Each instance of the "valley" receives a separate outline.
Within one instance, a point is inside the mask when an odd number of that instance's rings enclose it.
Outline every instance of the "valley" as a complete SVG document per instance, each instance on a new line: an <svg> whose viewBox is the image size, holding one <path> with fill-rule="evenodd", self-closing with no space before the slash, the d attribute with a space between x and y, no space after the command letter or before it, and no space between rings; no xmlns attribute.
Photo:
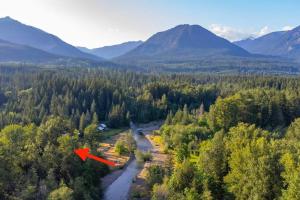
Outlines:
<svg viewBox="0 0 300 200"><path fill-rule="evenodd" d="M114 180L107 188L104 194L104 199L108 199L106 200L113 199L120 200L129 198L132 194L132 189L130 192L131 185L136 183L137 182L139 174L143 172L141 171L146 171L146 166L142 166L145 164L138 163L137 159L133 159L129 161L129 162L122 173L117 172L118 175L119 173L119 177ZM136 124L131 123L131 127L132 133L134 136L137 146L137 150L144 152L150 151L152 153L153 149L152 145L147 138L138 134L138 130L140 126L134 125ZM142 125L143 128L141 129L147 136L152 133L152 131L159 129L159 125L153 125L153 123ZM107 175L110 176L112 175Z"/></svg>
<svg viewBox="0 0 300 200"><path fill-rule="evenodd" d="M291 0L279 1L244 1L232 0L222 1L200 0L195 1L129 0L87 0L0 0L0 200L296 200L300 198L300 1Z"/></svg>

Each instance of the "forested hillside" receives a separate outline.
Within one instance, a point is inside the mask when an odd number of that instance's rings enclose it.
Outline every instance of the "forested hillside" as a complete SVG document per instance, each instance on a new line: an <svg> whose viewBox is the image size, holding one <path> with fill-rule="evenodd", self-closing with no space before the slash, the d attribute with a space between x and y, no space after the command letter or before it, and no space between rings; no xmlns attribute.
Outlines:
<svg viewBox="0 0 300 200"><path fill-rule="evenodd" d="M169 165L153 172L160 178L151 183L152 199L297 199L299 195L299 140L300 94L300 81L299 77L213 75L153 74L146 74L121 71L76 68L64 69L8 68L0 67L0 199L99 199L102 195L100 178L110 171L105 165L92 162L83 163L72 151L81 146L93 147L104 138L96 130L98 122L106 122L110 128L126 127L131 122L147 122L155 120L166 120L158 134L166 150L173 158Z"/></svg>
<svg viewBox="0 0 300 200"><path fill-rule="evenodd" d="M286 88L282 88L282 84L276 82L271 88L261 88L246 90L241 90L235 94L224 97L218 97L217 101L211 106L207 113L202 105L197 109L189 111L187 105L175 113L169 112L164 125L157 134L161 139L165 152L171 155L171 160L165 167L155 166L150 168L148 177L156 177L156 180L150 178L152 190L152 199L285 199L298 199L300 194L299 154L300 114L299 105L300 101L298 88L293 86Z"/></svg>

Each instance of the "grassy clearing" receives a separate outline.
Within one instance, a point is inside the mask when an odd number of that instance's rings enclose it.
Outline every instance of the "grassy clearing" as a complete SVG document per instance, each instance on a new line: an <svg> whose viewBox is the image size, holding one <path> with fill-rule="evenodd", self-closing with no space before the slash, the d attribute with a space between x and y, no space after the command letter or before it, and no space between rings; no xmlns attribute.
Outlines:
<svg viewBox="0 0 300 200"><path fill-rule="evenodd" d="M118 134L127 130L129 129L127 128L121 128L117 129L110 129L102 132L101 135L102 133L102 138L105 140L109 139L114 136L118 135Z"/></svg>
<svg viewBox="0 0 300 200"><path fill-rule="evenodd" d="M119 129L112 129L102 132L102 141L99 145L98 151L102 153L104 157L108 159L109 160L116 162L119 166L123 166L129 159L130 158L129 155L119 155L116 151L115 146L117 141L120 140L125 140L127 132L128 133L129 133L129 129L127 128L121 128Z"/></svg>

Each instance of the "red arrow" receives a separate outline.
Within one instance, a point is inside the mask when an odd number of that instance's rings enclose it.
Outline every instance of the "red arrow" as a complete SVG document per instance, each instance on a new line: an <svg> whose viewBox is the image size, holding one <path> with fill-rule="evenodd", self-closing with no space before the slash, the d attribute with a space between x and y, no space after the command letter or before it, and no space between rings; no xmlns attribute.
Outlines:
<svg viewBox="0 0 300 200"><path fill-rule="evenodd" d="M116 166L116 164L114 162L103 159L99 157L93 155L89 153L90 149L88 148L84 148L80 149L75 149L74 152L84 161L88 158L104 163L111 166Z"/></svg>

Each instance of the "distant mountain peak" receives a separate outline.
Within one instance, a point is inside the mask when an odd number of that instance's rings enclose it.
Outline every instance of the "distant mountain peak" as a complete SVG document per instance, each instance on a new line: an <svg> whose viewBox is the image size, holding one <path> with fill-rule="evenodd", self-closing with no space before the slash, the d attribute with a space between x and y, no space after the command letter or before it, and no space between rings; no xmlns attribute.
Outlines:
<svg viewBox="0 0 300 200"><path fill-rule="evenodd" d="M0 18L0 38L6 41L12 42L12 43L24 45L45 51L52 54L76 58L80 58L96 60L101 60L100 58L80 51L75 47L63 41L56 36L48 33L40 29L22 23L8 16L9 17Z"/></svg>
<svg viewBox="0 0 300 200"><path fill-rule="evenodd" d="M252 36L249 37L245 39L249 40L253 40L257 38L253 36Z"/></svg>
<svg viewBox="0 0 300 200"><path fill-rule="evenodd" d="M192 29L200 29L198 28L202 29L206 30L206 29L199 25L195 24L182 24L178 25L170 29L187 29L185 30Z"/></svg>
<svg viewBox="0 0 300 200"><path fill-rule="evenodd" d="M144 60L149 60L149 61L157 59L157 60L170 61L179 60L183 61L188 60L198 60L204 57L214 56L218 55L219 56L227 55L234 56L249 56L250 54L245 50L231 43L227 40L216 35L208 30L204 28L199 25L182 24L170 29L155 34L142 44L136 48L116 60L134 61L139 59Z"/></svg>
<svg viewBox="0 0 300 200"><path fill-rule="evenodd" d="M7 17L0 18L0 22L4 22L17 23L21 24L21 22L17 21L19 20L14 19L9 16L5 16Z"/></svg>
<svg viewBox="0 0 300 200"><path fill-rule="evenodd" d="M9 16L5 16L7 17L0 18L0 20L13 20L16 21L14 19Z"/></svg>
<svg viewBox="0 0 300 200"><path fill-rule="evenodd" d="M106 45L101 47L95 48L94 49L104 48L109 47L117 46L130 44L137 43L141 43L144 41L140 40L136 40L138 41L131 41L123 42L119 44Z"/></svg>
<svg viewBox="0 0 300 200"><path fill-rule="evenodd" d="M278 56L295 59L296 61L300 61L300 26L288 31L282 31L274 32L267 34L255 39L250 41L250 40L246 41L244 40L235 42L237 45L245 49L251 53L260 54L265 55Z"/></svg>
<svg viewBox="0 0 300 200"><path fill-rule="evenodd" d="M83 47L78 47L78 49L84 52L92 54L103 58L110 59L120 56L130 51L143 43L142 41L128 41L130 42L126 42L119 44L109 46L105 46L98 48L90 49Z"/></svg>

